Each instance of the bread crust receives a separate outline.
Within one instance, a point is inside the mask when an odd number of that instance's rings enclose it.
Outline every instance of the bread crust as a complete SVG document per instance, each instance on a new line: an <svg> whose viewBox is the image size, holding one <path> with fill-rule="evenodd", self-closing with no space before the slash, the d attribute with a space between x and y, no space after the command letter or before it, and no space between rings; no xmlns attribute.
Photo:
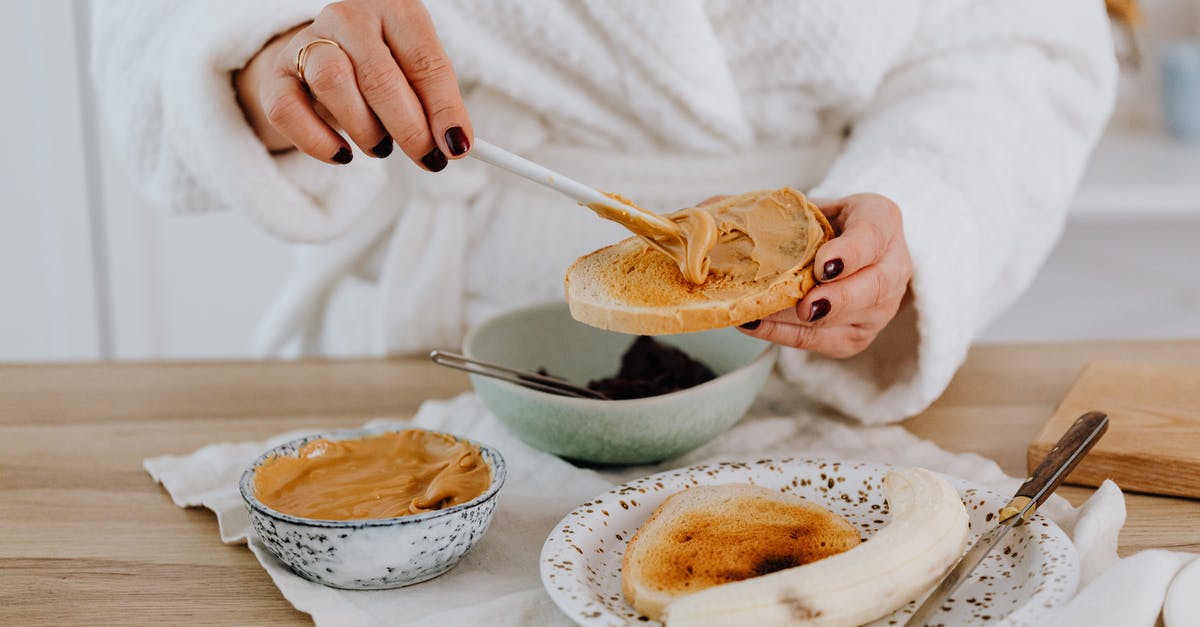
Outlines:
<svg viewBox="0 0 1200 627"><path fill-rule="evenodd" d="M793 188L752 192L724 199L718 203L729 205L768 195L810 213L823 232L819 242L804 253L792 268L768 279L740 284L722 283L711 278L703 284L695 286L686 283L671 259L650 249L638 238L632 237L579 258L568 270L564 282L570 313L578 321L600 328L631 334L655 335L691 332L744 324L795 305L816 283L813 264L817 248L834 236L832 227L819 209Z"/></svg>

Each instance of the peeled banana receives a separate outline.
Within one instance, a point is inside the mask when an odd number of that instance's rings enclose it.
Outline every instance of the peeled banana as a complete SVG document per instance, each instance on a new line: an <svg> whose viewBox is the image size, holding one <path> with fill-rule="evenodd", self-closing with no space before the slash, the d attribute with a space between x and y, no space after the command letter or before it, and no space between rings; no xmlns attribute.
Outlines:
<svg viewBox="0 0 1200 627"><path fill-rule="evenodd" d="M924 596L961 556L968 538L968 516L957 491L945 480L929 470L915 468L888 472L882 485L892 519L860 546L816 562L733 583L717 586L677 599L666 606L664 618L668 627L747 625L757 627L771 625L856 626L887 615L909 601Z"/></svg>

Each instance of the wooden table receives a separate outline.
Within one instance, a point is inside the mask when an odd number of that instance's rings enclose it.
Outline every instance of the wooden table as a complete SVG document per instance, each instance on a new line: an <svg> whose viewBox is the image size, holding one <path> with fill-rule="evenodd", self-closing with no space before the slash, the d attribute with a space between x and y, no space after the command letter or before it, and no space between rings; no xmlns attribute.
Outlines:
<svg viewBox="0 0 1200 627"><path fill-rule="evenodd" d="M215 519L207 510L177 508L141 468L142 458L168 453L183 454L211 442L260 439L292 428L349 428L377 416L411 416L424 399L448 397L468 388L465 377L418 360L340 362L32 365L0 367L0 624L188 621L248 624L307 621L277 591L247 549L220 544ZM1024 448L1050 414L1085 362L1101 357L1160 363L1200 364L1200 341L1160 343L1121 343L976 347L944 396L929 411L904 423L912 431L953 451L973 451L997 460L1010 475L1024 474ZM1200 552L1200 501L1127 494L1128 521L1119 541L1122 555L1153 547ZM1091 490L1064 487L1061 493L1078 505Z"/></svg>

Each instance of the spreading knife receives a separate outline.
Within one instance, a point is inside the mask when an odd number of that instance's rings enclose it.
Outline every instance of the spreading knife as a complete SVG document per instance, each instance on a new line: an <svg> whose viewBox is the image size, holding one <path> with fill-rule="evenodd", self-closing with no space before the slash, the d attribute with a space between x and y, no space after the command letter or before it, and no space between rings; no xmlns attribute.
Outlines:
<svg viewBox="0 0 1200 627"><path fill-rule="evenodd" d="M1106 414L1094 411L1083 414L1076 420L1017 491L1013 498L1000 510L997 525L982 536L949 572L908 621L905 627L917 627L926 624L928 620L964 582L990 551L1000 544L1012 528L1030 519L1038 508L1055 490L1107 430L1108 419Z"/></svg>

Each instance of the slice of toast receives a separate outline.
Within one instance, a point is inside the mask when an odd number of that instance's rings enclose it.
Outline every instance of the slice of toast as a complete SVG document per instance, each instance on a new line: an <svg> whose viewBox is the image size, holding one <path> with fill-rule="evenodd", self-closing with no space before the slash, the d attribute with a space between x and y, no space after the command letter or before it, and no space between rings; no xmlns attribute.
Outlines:
<svg viewBox="0 0 1200 627"><path fill-rule="evenodd" d="M585 324L629 334L652 335L690 332L743 324L795 305L815 283L813 260L820 245L834 236L833 229L820 211L799 192L789 187L728 197L706 206L718 212L722 207L767 199L779 205L791 216L792 237L785 242L795 259L795 265L779 274L746 280L711 273L705 283L693 284L685 280L674 260L635 236L579 258L568 270L565 279L566 295L572 317Z"/></svg>
<svg viewBox="0 0 1200 627"><path fill-rule="evenodd" d="M694 487L670 496L639 529L626 546L621 571L624 598L637 610L652 619L659 619L664 608L676 598L718 585L738 581L813 562L850 549L861 542L858 531L845 519L802 497L748 484L730 484Z"/></svg>

